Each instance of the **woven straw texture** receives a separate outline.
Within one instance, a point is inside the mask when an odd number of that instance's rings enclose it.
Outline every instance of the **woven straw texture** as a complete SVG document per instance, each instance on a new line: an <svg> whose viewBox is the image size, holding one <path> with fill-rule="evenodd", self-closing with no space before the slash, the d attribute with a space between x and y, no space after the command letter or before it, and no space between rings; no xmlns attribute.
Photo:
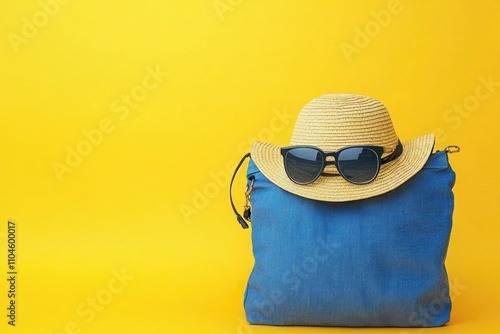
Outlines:
<svg viewBox="0 0 500 334"><path fill-rule="evenodd" d="M329 94L318 97L307 104L300 113L295 124L290 145L312 145L320 148L325 151L336 151L343 147L354 145L374 145L395 148L398 142L398 138L387 110L380 102L372 98L358 95L346 94ZM341 177L321 177L313 183L305 185L298 185L291 181L286 174L283 163L283 159L280 152L281 146L262 142L253 143L251 149L251 156L260 171L272 182L286 191L303 197L321 201L340 202L364 199L383 194L394 189L409 179L421 169L431 154L434 144L434 134L428 134L403 143L403 153L395 160L382 166L377 177L373 182L363 185L357 185L350 183Z"/></svg>

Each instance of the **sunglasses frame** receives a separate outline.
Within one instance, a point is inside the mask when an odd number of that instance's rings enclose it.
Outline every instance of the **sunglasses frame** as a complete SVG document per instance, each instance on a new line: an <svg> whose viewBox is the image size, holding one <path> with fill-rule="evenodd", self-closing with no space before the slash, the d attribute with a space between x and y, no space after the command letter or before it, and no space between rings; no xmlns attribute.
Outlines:
<svg viewBox="0 0 500 334"><path fill-rule="evenodd" d="M301 145L282 147L281 150L281 155L283 156L283 160L285 171L289 179L296 184L303 185L309 184L314 182L321 176L341 176L348 182L359 185L371 183L378 176L381 165L382 165L394 160L400 156L403 150L402 143L398 139L398 145L394 148L370 145L356 145L344 147L337 151L326 152L317 147L308 145ZM339 154L347 149L351 149L356 148L368 149L374 152L378 159L377 169L375 174L372 179L364 182L354 182L348 179L339 167L337 163ZM288 153L292 150L298 148L309 148L317 151L322 156L322 164L321 171L311 182L298 182L291 177L288 171L286 161ZM340 174L329 173L325 173L324 170L329 165L334 165ZM333 157L334 159L329 161L326 159L329 157ZM383 158L382 154L391 153Z"/></svg>

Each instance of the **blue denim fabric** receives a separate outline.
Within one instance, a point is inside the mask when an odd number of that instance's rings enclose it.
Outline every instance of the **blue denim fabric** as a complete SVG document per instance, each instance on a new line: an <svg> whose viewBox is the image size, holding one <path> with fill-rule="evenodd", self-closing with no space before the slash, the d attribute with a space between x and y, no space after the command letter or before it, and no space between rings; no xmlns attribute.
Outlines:
<svg viewBox="0 0 500 334"><path fill-rule="evenodd" d="M252 209L252 240L255 263L248 282L244 303L247 320L252 324L367 327L427 327L440 326L449 321L451 306L447 273L444 265L452 224L454 201L452 190L455 180L455 174L450 167L446 153L441 151L432 155L422 170L404 184L391 192L365 200L337 203L310 200L289 193L271 183L250 160L247 175L256 177L251 199Z"/></svg>

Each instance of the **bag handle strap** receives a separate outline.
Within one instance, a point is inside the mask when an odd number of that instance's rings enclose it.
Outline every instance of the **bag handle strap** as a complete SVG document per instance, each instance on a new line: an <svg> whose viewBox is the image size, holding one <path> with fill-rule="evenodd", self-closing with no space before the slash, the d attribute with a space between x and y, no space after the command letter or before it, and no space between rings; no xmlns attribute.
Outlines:
<svg viewBox="0 0 500 334"><path fill-rule="evenodd" d="M239 214L234 204L232 196L232 188L233 182L239 169L245 160L250 157L250 153L246 153L243 157L238 164L235 170L231 179L229 192L230 198L230 202L234 213L235 213L237 221L241 225L243 229L247 229L249 226L245 220L250 221L250 208L248 204L249 197L252 189L251 188L246 190L245 193L247 200L247 202L244 208L244 212L243 217ZM252 175L250 178L248 178L252 180L252 186L253 188L253 183L255 179Z"/></svg>
<svg viewBox="0 0 500 334"><path fill-rule="evenodd" d="M459 153L460 151L460 147L455 145L449 145L451 146L447 146L444 150L444 152L448 154Z"/></svg>

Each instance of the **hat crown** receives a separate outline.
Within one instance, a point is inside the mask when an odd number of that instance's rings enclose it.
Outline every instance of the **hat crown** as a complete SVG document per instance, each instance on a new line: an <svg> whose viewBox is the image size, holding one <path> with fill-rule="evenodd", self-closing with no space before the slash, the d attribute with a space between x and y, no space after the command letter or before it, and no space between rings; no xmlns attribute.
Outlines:
<svg viewBox="0 0 500 334"><path fill-rule="evenodd" d="M309 102L301 111L296 121L289 145L311 145L319 147L326 151L336 151L343 147L354 145L372 145L388 147L396 147L398 140L389 113L383 104L377 100L369 97L351 94L327 94L316 98Z"/></svg>

